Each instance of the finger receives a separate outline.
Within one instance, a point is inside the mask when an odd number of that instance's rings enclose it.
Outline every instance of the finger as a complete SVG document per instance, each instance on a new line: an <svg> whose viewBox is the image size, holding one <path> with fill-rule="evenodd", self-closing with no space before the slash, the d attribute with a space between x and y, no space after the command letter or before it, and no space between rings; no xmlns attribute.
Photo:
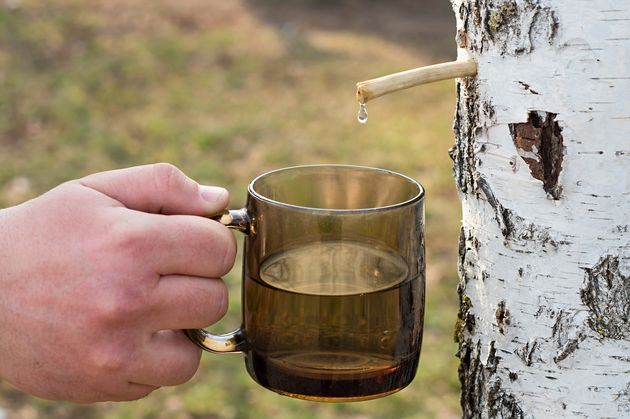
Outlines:
<svg viewBox="0 0 630 419"><path fill-rule="evenodd" d="M232 232L218 222L199 217L177 215L167 216L151 214L137 213L139 219L128 227L133 238L125 240L131 240L136 248L136 253L154 269L156 273L161 275L176 274L215 278L225 275L233 266L237 249L236 240Z"/></svg>
<svg viewBox="0 0 630 419"><path fill-rule="evenodd" d="M228 290L223 280L172 275L162 277L150 295L149 302L151 324L153 331L168 329L192 329L203 328L215 323L223 317L227 311L228 305Z"/></svg>
<svg viewBox="0 0 630 419"><path fill-rule="evenodd" d="M166 214L209 215L218 213L228 205L229 193L223 188L200 185L174 166L166 163L155 164L103 172L90 175L80 180L81 184L96 190L116 200L128 208L146 212Z"/></svg>
<svg viewBox="0 0 630 419"><path fill-rule="evenodd" d="M112 401L128 401L140 399L146 396L160 387L158 386L134 383L127 381L120 381L104 383L105 379L96 377L96 381L90 383L90 381L83 381L75 387L75 393L61 398L54 398L54 400L66 400L75 403L90 403Z"/></svg>
<svg viewBox="0 0 630 419"><path fill-rule="evenodd" d="M128 382L119 386L115 389L93 400L88 400L88 402L101 401L131 401L143 398L159 388L159 386L142 384L132 382Z"/></svg>
<svg viewBox="0 0 630 419"><path fill-rule="evenodd" d="M202 352L186 337L182 331L163 330L153 334L141 352L134 367L130 372L130 382L140 384L152 386L171 386L185 383L193 377L198 368Z"/></svg>

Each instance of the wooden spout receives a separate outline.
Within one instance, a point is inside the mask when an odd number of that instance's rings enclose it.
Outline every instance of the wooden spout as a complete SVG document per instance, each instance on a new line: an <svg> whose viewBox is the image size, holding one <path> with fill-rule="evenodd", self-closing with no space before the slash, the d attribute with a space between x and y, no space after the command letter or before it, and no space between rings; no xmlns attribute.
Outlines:
<svg viewBox="0 0 630 419"><path fill-rule="evenodd" d="M361 103L365 103L369 100L397 91L420 85L442 80L468 76L474 76L477 72L477 64L471 57L454 61L426 66L384 76L366 81L358 82L356 85L357 89L356 94L357 100Z"/></svg>

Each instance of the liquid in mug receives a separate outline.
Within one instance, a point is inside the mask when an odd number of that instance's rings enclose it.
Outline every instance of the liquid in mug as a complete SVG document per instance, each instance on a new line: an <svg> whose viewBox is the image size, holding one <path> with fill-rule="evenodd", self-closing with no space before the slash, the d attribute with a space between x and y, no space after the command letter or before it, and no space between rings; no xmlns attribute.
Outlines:
<svg viewBox="0 0 630 419"><path fill-rule="evenodd" d="M290 247L269 256L262 262L258 277L248 272L245 278L246 306L244 319L250 345L246 358L248 372L262 385L278 393L309 400L332 401L368 400L398 391L411 382L417 370L422 337L424 298L424 278L411 277L406 262L396 253L363 243L348 241L329 241Z"/></svg>

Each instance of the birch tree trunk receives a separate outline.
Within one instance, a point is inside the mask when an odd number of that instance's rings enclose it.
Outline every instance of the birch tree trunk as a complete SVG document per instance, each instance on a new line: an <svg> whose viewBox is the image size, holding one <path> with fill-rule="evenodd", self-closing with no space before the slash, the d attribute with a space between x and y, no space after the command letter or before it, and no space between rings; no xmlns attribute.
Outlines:
<svg viewBox="0 0 630 419"><path fill-rule="evenodd" d="M460 310L456 333L460 357L461 403L465 417L630 417L630 2L610 0L452 0L458 23L458 44L478 61L478 76L458 81L458 102L455 125L456 143L451 152L464 212L460 243Z"/></svg>

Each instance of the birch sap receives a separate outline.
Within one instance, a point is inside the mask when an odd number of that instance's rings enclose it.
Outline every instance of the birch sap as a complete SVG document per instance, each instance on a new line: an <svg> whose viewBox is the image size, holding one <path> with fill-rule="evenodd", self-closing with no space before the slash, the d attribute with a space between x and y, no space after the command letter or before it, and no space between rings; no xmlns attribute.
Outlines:
<svg viewBox="0 0 630 419"><path fill-rule="evenodd" d="M405 261L397 254L369 244L349 241L329 241L292 246L269 256L261 265L258 276L245 277L244 291L247 304L244 310L247 338L252 345L246 356L247 371L263 386L280 393L309 400L335 401L366 400L398 391L411 382L417 370L422 336L423 300L423 282L411 277Z"/></svg>

